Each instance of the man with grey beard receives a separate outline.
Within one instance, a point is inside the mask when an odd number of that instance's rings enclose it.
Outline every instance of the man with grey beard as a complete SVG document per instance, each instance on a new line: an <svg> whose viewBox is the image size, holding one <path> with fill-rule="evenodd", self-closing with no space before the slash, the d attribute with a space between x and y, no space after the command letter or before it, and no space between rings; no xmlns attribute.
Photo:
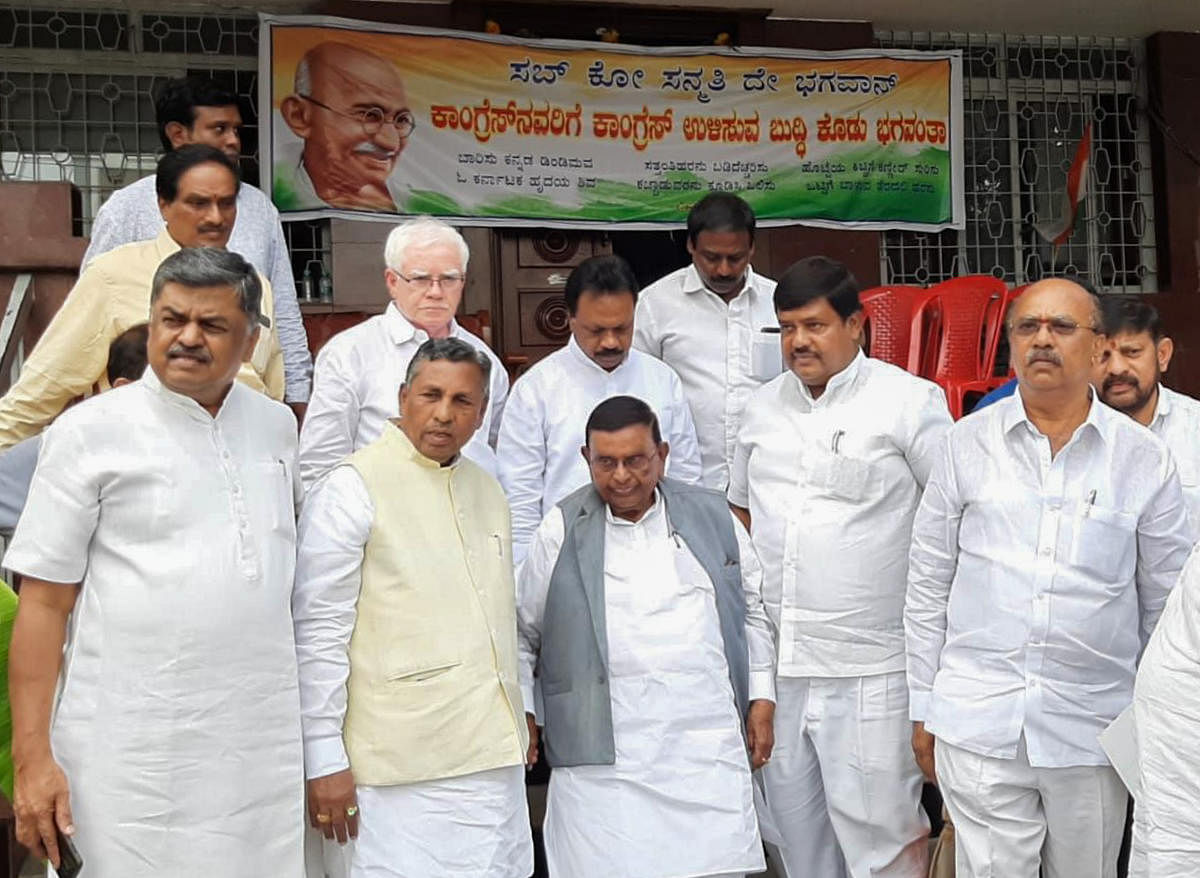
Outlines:
<svg viewBox="0 0 1200 878"><path fill-rule="evenodd" d="M1006 325L1019 385L1015 395L953 425L931 475L914 522L905 616L914 754L928 777L939 784L957 832L956 867L959 878L1001 874L1018 878L1114 877L1124 821L1126 792L1099 745L1098 734L1131 702L1137 660L1195 541L1174 460L1162 441L1129 418L1103 405L1088 383L1106 345L1098 300L1072 279L1050 279L1033 284L1013 304Z"/></svg>

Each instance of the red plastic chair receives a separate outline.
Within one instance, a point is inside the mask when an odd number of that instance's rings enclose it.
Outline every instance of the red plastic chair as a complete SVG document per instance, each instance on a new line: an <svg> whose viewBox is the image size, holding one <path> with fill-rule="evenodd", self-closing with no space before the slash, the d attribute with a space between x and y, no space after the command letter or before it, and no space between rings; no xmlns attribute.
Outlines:
<svg viewBox="0 0 1200 878"><path fill-rule="evenodd" d="M871 357L885 361L915 373L919 371L922 347L920 333L914 340L913 331L913 315L922 309L931 296L931 290L920 287L894 285L871 288L860 294L868 342L868 353Z"/></svg>
<svg viewBox="0 0 1200 878"><path fill-rule="evenodd" d="M956 419L962 417L966 393L985 392L997 384L992 374L1009 292L1004 282L989 275L975 275L945 281L931 288L932 297L923 310L936 309L939 315L936 342L928 347L930 351L936 349L936 358L926 358L925 369L920 374L935 381L944 388L952 416ZM919 313L914 316L914 331L924 316Z"/></svg>

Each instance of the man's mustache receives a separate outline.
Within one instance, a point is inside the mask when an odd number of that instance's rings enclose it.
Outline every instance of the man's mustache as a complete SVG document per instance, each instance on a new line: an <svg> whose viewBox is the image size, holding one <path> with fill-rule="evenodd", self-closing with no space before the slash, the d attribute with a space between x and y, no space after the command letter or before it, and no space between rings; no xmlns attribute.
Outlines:
<svg viewBox="0 0 1200 878"><path fill-rule="evenodd" d="M210 362L211 358L207 351L202 348L190 347L179 344L175 344L170 347L167 353L168 358L185 358L192 359L201 363L206 363Z"/></svg>
<svg viewBox="0 0 1200 878"><path fill-rule="evenodd" d="M1102 387L1103 391L1107 391L1117 384L1127 384L1135 388L1139 387L1138 382L1134 376L1127 374L1110 375L1105 378Z"/></svg>
<svg viewBox="0 0 1200 878"><path fill-rule="evenodd" d="M1025 358L1026 365L1030 365L1037 362L1047 362L1058 365L1062 365L1062 357L1058 352L1052 349L1042 348L1035 348L1028 352Z"/></svg>
<svg viewBox="0 0 1200 878"><path fill-rule="evenodd" d="M374 158L390 161L396 158L399 154L399 149L393 150L383 149L376 144L370 141L366 141L355 146L351 151L356 154L364 154Z"/></svg>

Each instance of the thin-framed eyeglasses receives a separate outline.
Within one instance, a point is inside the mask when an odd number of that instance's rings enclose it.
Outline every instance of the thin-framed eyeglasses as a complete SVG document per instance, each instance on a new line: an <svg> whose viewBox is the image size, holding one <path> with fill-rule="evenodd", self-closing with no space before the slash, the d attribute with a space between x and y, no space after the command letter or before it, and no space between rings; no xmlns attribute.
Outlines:
<svg viewBox="0 0 1200 878"><path fill-rule="evenodd" d="M340 116L354 119L360 122L366 135L375 136L386 122L392 125L400 138L405 139L410 136L415 128L415 118L409 110L398 111L389 119L380 107L372 107L364 110L344 111L330 106L307 95L297 94L300 98Z"/></svg>
<svg viewBox="0 0 1200 878"><path fill-rule="evenodd" d="M645 475L649 470L651 462L659 455L657 449L651 454L640 454L621 459L604 456L589 458L592 467L603 473L610 474L616 471L622 464L625 469L637 475Z"/></svg>
<svg viewBox="0 0 1200 878"><path fill-rule="evenodd" d="M1073 335L1079 330L1083 330L1095 333L1099 331L1095 327L1083 325L1068 317L1060 316L1042 318L1029 316L1020 318L1010 323L1009 330L1013 336L1023 338L1030 338L1036 335L1043 325L1047 325L1053 334L1060 337L1069 337Z"/></svg>
<svg viewBox="0 0 1200 878"><path fill-rule="evenodd" d="M420 293L427 293L432 289L435 283L445 292L453 292L461 288L465 281L465 277L460 274L428 275L414 275L410 277L393 270L396 275L407 283Z"/></svg>

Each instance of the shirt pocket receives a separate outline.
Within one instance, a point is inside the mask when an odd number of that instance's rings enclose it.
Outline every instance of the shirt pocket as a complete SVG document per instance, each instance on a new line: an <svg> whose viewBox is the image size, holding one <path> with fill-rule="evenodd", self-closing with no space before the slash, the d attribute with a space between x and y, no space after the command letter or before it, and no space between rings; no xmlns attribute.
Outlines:
<svg viewBox="0 0 1200 878"><path fill-rule="evenodd" d="M782 373L784 367L780 332L756 331L752 333L751 346L751 372L753 377L759 381L764 382L770 381Z"/></svg>
<svg viewBox="0 0 1200 878"><path fill-rule="evenodd" d="M1070 555L1071 565L1102 581L1117 583L1126 582L1134 574L1137 518L1134 514L1094 505L1084 505L1083 511L1075 516Z"/></svg>
<svg viewBox="0 0 1200 878"><path fill-rule="evenodd" d="M293 476L291 466L284 460L277 459L266 462L257 462L248 467L247 502L256 518L265 524L269 530L294 540L295 532L295 513L293 487Z"/></svg>
<svg viewBox="0 0 1200 878"><path fill-rule="evenodd" d="M875 479L875 466L869 462L840 454L826 454L817 459L811 466L810 473L811 482L823 493L836 499L852 503L862 502L868 497Z"/></svg>

